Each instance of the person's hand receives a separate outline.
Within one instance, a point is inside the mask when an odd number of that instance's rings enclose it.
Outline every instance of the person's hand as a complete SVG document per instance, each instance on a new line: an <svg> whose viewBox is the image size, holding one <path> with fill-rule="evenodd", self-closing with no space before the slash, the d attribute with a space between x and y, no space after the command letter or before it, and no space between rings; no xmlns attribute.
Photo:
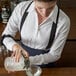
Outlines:
<svg viewBox="0 0 76 76"><path fill-rule="evenodd" d="M25 57L29 58L29 55L27 51L22 48L19 44L14 44L13 48L12 49L13 51L12 56L16 57L15 58L15 61L18 62L21 56L21 53L23 53Z"/></svg>

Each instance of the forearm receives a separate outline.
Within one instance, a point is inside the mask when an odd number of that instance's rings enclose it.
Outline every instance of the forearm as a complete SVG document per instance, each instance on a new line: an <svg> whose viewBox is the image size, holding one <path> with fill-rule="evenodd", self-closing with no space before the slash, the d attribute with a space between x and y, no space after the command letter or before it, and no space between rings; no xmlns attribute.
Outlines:
<svg viewBox="0 0 76 76"><path fill-rule="evenodd" d="M61 57L54 55L50 54L52 53L47 53L45 54L38 55L34 56L31 56L29 57L30 61L31 64L34 65L39 65L51 63L56 61Z"/></svg>
<svg viewBox="0 0 76 76"><path fill-rule="evenodd" d="M5 38L3 41L3 43L6 47L8 50L12 51L12 48L14 44L17 44L16 41L15 41L11 38Z"/></svg>
<svg viewBox="0 0 76 76"><path fill-rule="evenodd" d="M17 43L15 41L13 38L15 37L16 33L18 30L18 20L15 9L11 16L7 24L5 29L2 34L3 41L3 43L6 47L8 50L12 50L12 46ZM4 35L6 37L3 38ZM10 37L7 37L8 36Z"/></svg>

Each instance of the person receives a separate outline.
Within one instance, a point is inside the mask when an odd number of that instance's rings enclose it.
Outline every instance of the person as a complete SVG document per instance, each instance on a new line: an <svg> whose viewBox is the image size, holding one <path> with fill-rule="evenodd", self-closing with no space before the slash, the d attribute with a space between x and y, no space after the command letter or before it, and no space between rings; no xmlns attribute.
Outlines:
<svg viewBox="0 0 76 76"><path fill-rule="evenodd" d="M50 65L60 59L62 52L63 49L69 32L70 28L70 20L68 16L60 9L59 8L57 4L57 0L35 0L31 1L24 1L18 4L15 8L9 20L5 29L2 34L3 39L3 43L6 47L8 50L13 51L12 56L14 56L16 61L17 62L18 62L21 56L21 52L23 52L26 57L29 58L31 65L47 65L47 67L50 63ZM15 36L18 31L20 32L20 43L16 42L14 39ZM24 15L24 13L26 9L27 9L27 13L26 14L28 14L26 18L27 19L23 19L24 21L23 23L22 18L26 16L27 15ZM48 43L50 43L49 48L46 49L46 48L48 45ZM52 28L53 26L57 28L54 29ZM52 35L51 36L52 32L54 34L52 38ZM52 39L52 41L51 40L50 41L51 37ZM22 20L22 25L21 23ZM28 7L28 10L27 8Z"/></svg>

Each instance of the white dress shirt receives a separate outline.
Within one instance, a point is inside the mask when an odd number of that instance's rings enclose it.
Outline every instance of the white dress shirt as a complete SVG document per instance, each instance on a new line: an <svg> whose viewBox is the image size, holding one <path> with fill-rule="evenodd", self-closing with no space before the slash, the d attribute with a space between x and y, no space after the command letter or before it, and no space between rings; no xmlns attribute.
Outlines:
<svg viewBox="0 0 76 76"><path fill-rule="evenodd" d="M45 49L49 41L50 33L52 27L52 23L55 22L56 22L57 12L58 14L58 9L57 5L55 6L53 10L50 14L47 19L42 22L42 23L38 25L38 18L35 8L34 9L35 3L33 2L29 8L28 11L29 13L23 25L21 32L21 37L23 44L24 44L30 47L38 49ZM51 47L49 52L45 54L35 55L37 56L31 56L29 57L31 64L38 64L36 65L46 64L48 63L57 61L61 56L62 51L67 38L70 27L70 20L68 16L61 10L60 10L58 23L55 37L53 44ZM20 25L21 19L26 8L30 2L31 1L26 2L25 0L24 2L22 2L19 4L17 6L14 10L10 18L6 28L5 29L2 35L7 34L5 35L9 34L13 36L14 38L16 34L16 32L20 30ZM6 45L7 49L12 50L12 46L17 43L11 38L5 38L3 42Z"/></svg>

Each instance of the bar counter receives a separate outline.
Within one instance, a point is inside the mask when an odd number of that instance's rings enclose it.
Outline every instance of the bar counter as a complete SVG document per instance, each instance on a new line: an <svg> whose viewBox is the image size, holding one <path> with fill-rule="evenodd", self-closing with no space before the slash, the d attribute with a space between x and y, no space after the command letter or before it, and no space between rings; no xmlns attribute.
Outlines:
<svg viewBox="0 0 76 76"><path fill-rule="evenodd" d="M57 68L53 67L55 68L42 68L42 72L41 76L76 76L76 67L59 67L61 68L55 67ZM26 76L26 72L25 71L21 71L9 73L3 68L0 68L0 76Z"/></svg>

